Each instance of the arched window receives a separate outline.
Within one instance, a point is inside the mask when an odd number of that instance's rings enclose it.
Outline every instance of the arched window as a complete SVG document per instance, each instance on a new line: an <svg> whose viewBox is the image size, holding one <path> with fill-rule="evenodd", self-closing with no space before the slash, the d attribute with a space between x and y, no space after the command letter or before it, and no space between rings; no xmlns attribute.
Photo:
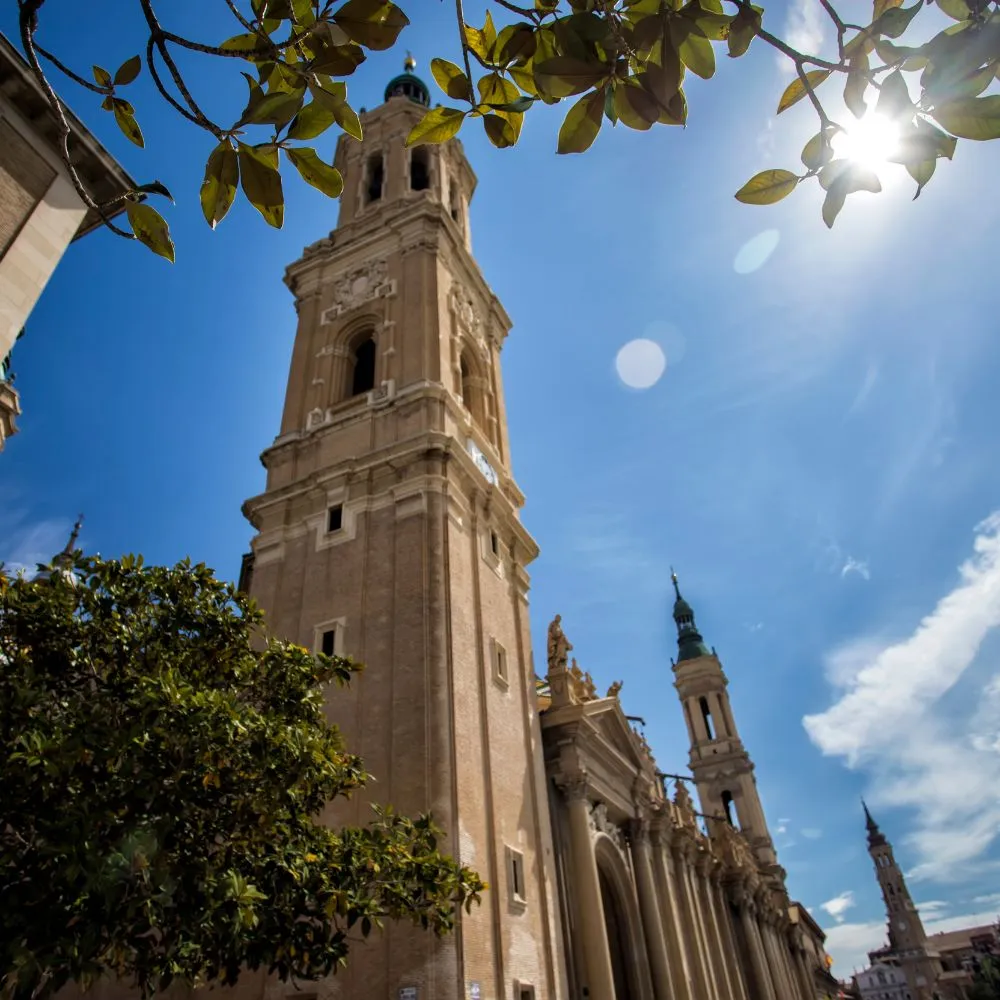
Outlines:
<svg viewBox="0 0 1000 1000"><path fill-rule="evenodd" d="M366 205L381 199L384 180L384 161L381 153L375 153L367 160L366 177Z"/></svg>
<svg viewBox="0 0 1000 1000"><path fill-rule="evenodd" d="M727 790L723 790L721 797L722 803L728 823L732 826L736 825L734 821L733 812L733 799L732 794Z"/></svg>
<svg viewBox="0 0 1000 1000"><path fill-rule="evenodd" d="M428 189L430 185L430 173L429 154L426 146L420 146L412 150L410 160L410 184L412 190L419 191Z"/></svg>
<svg viewBox="0 0 1000 1000"><path fill-rule="evenodd" d="M371 391L375 386L376 352L376 344L373 335L369 332L360 337L356 342L352 355L353 368L351 374L351 396L356 396Z"/></svg>
<svg viewBox="0 0 1000 1000"><path fill-rule="evenodd" d="M485 380L480 362L469 350L463 350L459 362L460 392L463 404L470 414L474 422L480 427L485 429L487 425L486 414L486 405Z"/></svg>
<svg viewBox="0 0 1000 1000"><path fill-rule="evenodd" d="M711 712L706 697L702 696L699 700L701 710L709 740L714 740L715 736L712 723Z"/></svg>
<svg viewBox="0 0 1000 1000"><path fill-rule="evenodd" d="M471 409L471 402L473 394L473 390L471 382L471 375L469 363L467 357L463 354L460 360L461 394L462 400L467 409Z"/></svg>

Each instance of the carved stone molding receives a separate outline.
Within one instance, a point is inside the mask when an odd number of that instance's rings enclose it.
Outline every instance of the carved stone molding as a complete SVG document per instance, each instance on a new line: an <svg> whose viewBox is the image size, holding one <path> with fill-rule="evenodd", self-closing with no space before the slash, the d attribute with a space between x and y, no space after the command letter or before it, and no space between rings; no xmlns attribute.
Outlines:
<svg viewBox="0 0 1000 1000"><path fill-rule="evenodd" d="M388 275L387 261L378 258L348 272L335 282L331 305L322 313L322 323L328 323L346 313L378 298L388 297L395 294L396 284Z"/></svg>
<svg viewBox="0 0 1000 1000"><path fill-rule="evenodd" d="M625 840L621 829L608 818L606 804L598 801L592 808L589 815L591 829L595 832L607 835L620 851L625 851Z"/></svg>
<svg viewBox="0 0 1000 1000"><path fill-rule="evenodd" d="M476 345L484 359L488 360L489 353L485 335L485 326L478 307L470 291L464 285L457 281L453 281L449 294L449 309L456 318L459 331L465 333Z"/></svg>
<svg viewBox="0 0 1000 1000"><path fill-rule="evenodd" d="M590 789L588 777L585 771L577 771L565 774L558 780L558 784L567 800L571 802L587 800Z"/></svg>

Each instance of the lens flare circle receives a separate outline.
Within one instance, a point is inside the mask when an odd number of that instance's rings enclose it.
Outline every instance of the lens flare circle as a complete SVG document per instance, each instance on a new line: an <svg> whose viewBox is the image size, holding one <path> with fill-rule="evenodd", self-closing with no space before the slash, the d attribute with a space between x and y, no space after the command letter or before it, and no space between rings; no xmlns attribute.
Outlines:
<svg viewBox="0 0 1000 1000"><path fill-rule="evenodd" d="M736 254L733 265L735 271L739 274L747 274L755 272L765 264L777 247L780 240L780 232L775 229L767 229L745 243Z"/></svg>
<svg viewBox="0 0 1000 1000"><path fill-rule="evenodd" d="M647 389L656 384L662 376L666 366L666 357L662 348L654 341L644 338L637 338L623 345L618 352L615 361L615 366L618 376L625 385L634 389Z"/></svg>

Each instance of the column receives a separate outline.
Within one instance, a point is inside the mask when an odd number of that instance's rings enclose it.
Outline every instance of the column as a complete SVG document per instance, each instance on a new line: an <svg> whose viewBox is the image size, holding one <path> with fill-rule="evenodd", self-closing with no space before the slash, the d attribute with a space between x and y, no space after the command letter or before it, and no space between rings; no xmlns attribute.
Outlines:
<svg viewBox="0 0 1000 1000"><path fill-rule="evenodd" d="M703 910L707 915L709 935L712 942L710 952L713 957L716 970L716 978L722 1000L736 1000L730 973L730 956L719 921L715 901L717 884L714 870L706 871L703 883Z"/></svg>
<svg viewBox="0 0 1000 1000"><path fill-rule="evenodd" d="M740 903L740 913L743 930L747 941L757 987L758 1000L777 1000L771 981L755 916L751 911L752 903L746 894Z"/></svg>
<svg viewBox="0 0 1000 1000"><path fill-rule="evenodd" d="M698 858L692 874L695 901L702 942L702 948L711 995L719 999L723 1000L722 989L719 982L717 956L717 950L713 943L708 916L704 906L707 856L703 853Z"/></svg>
<svg viewBox="0 0 1000 1000"><path fill-rule="evenodd" d="M779 943L783 963L792 993L792 997L800 996L801 982L795 968L794 950L790 934L790 924L785 923L779 929Z"/></svg>
<svg viewBox="0 0 1000 1000"><path fill-rule="evenodd" d="M694 994L697 1000L708 1000L709 990L701 946L697 932L696 915L693 906L690 878L689 859L683 847L677 847L674 854L675 873L682 916L682 927L686 930L684 941L690 969L694 980Z"/></svg>
<svg viewBox="0 0 1000 1000"><path fill-rule="evenodd" d="M596 862L590 830L586 775L572 775L562 787L567 798L571 841L572 867L578 923L581 932L584 961L590 1000L614 1000L614 985Z"/></svg>
<svg viewBox="0 0 1000 1000"><path fill-rule="evenodd" d="M633 822L630 831L630 846L636 877L640 908L653 981L656 1000L672 1000L674 993L672 986L663 927L658 908L650 851L648 820L640 819Z"/></svg>
<svg viewBox="0 0 1000 1000"><path fill-rule="evenodd" d="M692 1000L689 973L680 932L681 915L677 899L669 854L670 830L655 825L653 830L655 871L660 885L659 899L662 924L665 934L671 969L675 1000Z"/></svg>
<svg viewBox="0 0 1000 1000"><path fill-rule="evenodd" d="M761 923L761 929L766 951L769 957L769 963L776 992L780 1000L787 998L791 1000L793 994L782 964L779 945L773 924L768 919Z"/></svg>
<svg viewBox="0 0 1000 1000"><path fill-rule="evenodd" d="M733 1000L749 1000L745 977L743 972L728 903L723 885L721 881L714 884L714 902L721 933L723 945L727 958Z"/></svg>
<svg viewBox="0 0 1000 1000"><path fill-rule="evenodd" d="M800 946L796 952L795 961L801 983L804 990L803 997L807 1000L815 1000L816 994L816 990L806 953L804 948Z"/></svg>

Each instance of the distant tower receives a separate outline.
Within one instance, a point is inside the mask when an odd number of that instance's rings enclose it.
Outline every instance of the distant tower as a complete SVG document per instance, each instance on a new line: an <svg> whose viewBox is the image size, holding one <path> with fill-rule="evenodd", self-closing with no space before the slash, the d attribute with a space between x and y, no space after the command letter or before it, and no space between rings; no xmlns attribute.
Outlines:
<svg viewBox="0 0 1000 1000"><path fill-rule="evenodd" d="M331 822L361 824L371 819L371 802L389 803L406 816L431 811L447 835L440 847L477 870L490 886L482 905L459 915L455 934L440 938L407 924L395 924L352 947L349 967L321 987L323 1000L510 998L562 999L565 979L552 860L553 850L531 655L527 568L538 549L519 519L524 498L512 476L500 360L510 321L470 253L468 206L477 181L458 141L406 148L405 139L432 101L409 58L403 72L387 84L384 104L362 115L364 142L341 136L334 160L344 179L338 224L285 272L298 314L280 434L261 456L268 475L264 493L247 501L243 509L257 532L240 578L278 635L310 648L357 657L366 669L347 691L331 691L328 714L377 780L361 794L333 804Z"/></svg>
<svg viewBox="0 0 1000 1000"><path fill-rule="evenodd" d="M723 816L740 829L751 845L763 870L770 873L783 887L785 874L779 865L757 790L753 764L739 737L727 692L728 681L716 654L707 647L697 629L692 608L681 595L676 574L671 573L676 596L673 613L678 632L678 656L673 668L676 688L682 704L691 743L689 763L698 791L703 813L710 816Z"/></svg>
<svg viewBox="0 0 1000 1000"><path fill-rule="evenodd" d="M942 972L940 955L928 947L927 937L918 912L908 891L903 874L894 858L892 848L862 800L866 823L868 846L886 908L888 933L890 947L905 973L913 1000L929 1000L934 994L935 985Z"/></svg>

